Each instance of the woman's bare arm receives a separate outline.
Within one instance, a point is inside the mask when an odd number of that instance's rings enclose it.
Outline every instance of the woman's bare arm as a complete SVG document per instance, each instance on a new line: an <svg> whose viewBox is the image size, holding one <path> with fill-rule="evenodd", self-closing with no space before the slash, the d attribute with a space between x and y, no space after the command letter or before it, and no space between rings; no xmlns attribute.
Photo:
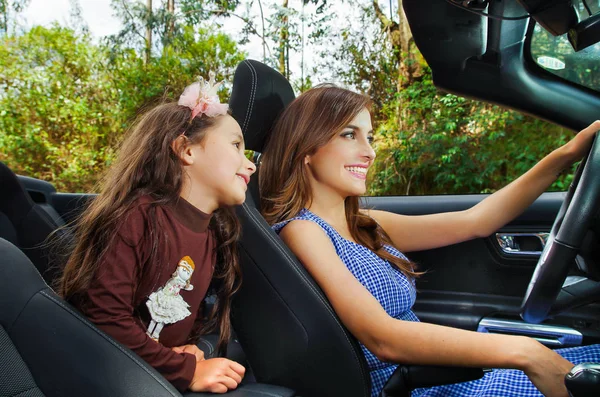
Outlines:
<svg viewBox="0 0 600 397"><path fill-rule="evenodd" d="M576 135L571 141L550 153L523 175L502 189L489 196L473 207L463 211L417 216L408 216L373 210L367 211L383 228L388 234L397 248L406 252L431 249L458 243L479 237L486 237L515 218L533 203L555 180L558 174L575 161L579 160L587 152L595 134L600 128L600 121L597 121Z"/></svg>

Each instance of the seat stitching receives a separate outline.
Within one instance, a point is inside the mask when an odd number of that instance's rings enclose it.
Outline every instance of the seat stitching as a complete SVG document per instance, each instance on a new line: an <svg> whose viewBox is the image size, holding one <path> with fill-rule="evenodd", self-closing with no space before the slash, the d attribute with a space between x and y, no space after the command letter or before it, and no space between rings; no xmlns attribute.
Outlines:
<svg viewBox="0 0 600 397"><path fill-rule="evenodd" d="M286 251L281 247L279 246L280 242L275 239L268 231L269 229L264 227L260 222L257 222L262 230L266 235L275 245L279 252L283 254L293 265L293 269L298 273L308 286L315 294L321 301L325 306L329 313L333 315L332 311L330 310L329 305L320 295L318 292L302 272L298 269L294 259L290 257ZM259 220L250 209L249 214L255 221ZM243 206L246 207L247 206L244 202ZM337 318L333 317L335 318L337 323Z"/></svg>
<svg viewBox="0 0 600 397"><path fill-rule="evenodd" d="M257 91L257 81L258 79L256 70L252 64L251 62L247 61L246 62L249 68L252 73L252 87L251 91L250 100L247 116L247 120L245 120L244 130L248 126L245 124L249 123L253 109L256 91Z"/></svg>
<svg viewBox="0 0 600 397"><path fill-rule="evenodd" d="M207 354L211 355L214 351L214 348L212 344L204 339L200 339L200 343L201 342L207 346L208 346L209 350L209 353Z"/></svg>
<svg viewBox="0 0 600 397"><path fill-rule="evenodd" d="M22 391L17 394L13 395L13 397L17 397L21 396L30 391L36 389L40 391L41 393L41 389L39 389L39 385L38 387L37 384L35 386Z"/></svg>
<svg viewBox="0 0 600 397"><path fill-rule="evenodd" d="M78 319L86 326L95 332L111 344L119 349L123 353L127 356L137 364L148 374L153 378L167 390L172 396L177 397L177 394L173 394L167 385L159 378L145 367L145 365L118 344L99 331L97 328L90 326L84 318L73 310L67 306L62 302L46 292L47 291L41 291L40 293L52 301L60 306Z"/></svg>
<svg viewBox="0 0 600 397"><path fill-rule="evenodd" d="M243 132L246 133L246 128L252 112L257 85L256 82L257 81L256 72L254 68L248 60L244 60L244 64L249 68L252 75L252 84L251 88L250 99L245 118L242 128Z"/></svg>
<svg viewBox="0 0 600 397"><path fill-rule="evenodd" d="M272 234L267 231L272 229L264 227L260 221L263 220L258 218L249 207L247 203L243 203L242 207L246 212L255 222L263 232L270 241L273 242L277 250L281 253L292 263L292 267L294 270L305 282L318 299L322 302L334 321L341 329L348 343L352 346L352 344L348 336L347 332L331 309L329 304L321 295L301 271L297 267L296 261L292 258L290 256L286 250L282 248L279 244L282 244L281 240L277 241ZM367 375L356 354L353 355L363 375L363 379L366 379ZM366 383L364 391L368 394Z"/></svg>
<svg viewBox="0 0 600 397"><path fill-rule="evenodd" d="M32 294L16 316L14 320L11 324L6 327L7 332L12 332L12 328L19 320L22 314L31 301L35 296L37 293L42 292L42 288ZM41 277L40 272L35 269L39 276ZM49 288L45 282L44 280L45 288Z"/></svg>

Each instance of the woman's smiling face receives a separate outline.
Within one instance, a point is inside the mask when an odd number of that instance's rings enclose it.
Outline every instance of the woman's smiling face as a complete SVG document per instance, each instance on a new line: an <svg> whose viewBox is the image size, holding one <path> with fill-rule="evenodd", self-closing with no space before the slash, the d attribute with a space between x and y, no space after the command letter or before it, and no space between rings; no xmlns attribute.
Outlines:
<svg viewBox="0 0 600 397"><path fill-rule="evenodd" d="M314 154L306 156L305 163L308 168L313 195L323 192L338 194L343 197L363 195L366 191L366 175L375 158L375 153L371 145L373 132L370 113L367 109L363 109L352 120L348 125L325 145L318 149Z"/></svg>

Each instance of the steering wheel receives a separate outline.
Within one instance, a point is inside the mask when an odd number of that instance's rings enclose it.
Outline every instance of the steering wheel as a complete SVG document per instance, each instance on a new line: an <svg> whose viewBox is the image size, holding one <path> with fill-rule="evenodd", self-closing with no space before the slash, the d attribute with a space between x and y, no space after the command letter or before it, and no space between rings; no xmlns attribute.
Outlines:
<svg viewBox="0 0 600 397"><path fill-rule="evenodd" d="M590 150L577 169L573 180L552 227L551 232L537 264L521 306L521 316L527 323L538 323L545 320L563 285L569 270L575 259L593 219L600 208L600 140L597 133Z"/></svg>

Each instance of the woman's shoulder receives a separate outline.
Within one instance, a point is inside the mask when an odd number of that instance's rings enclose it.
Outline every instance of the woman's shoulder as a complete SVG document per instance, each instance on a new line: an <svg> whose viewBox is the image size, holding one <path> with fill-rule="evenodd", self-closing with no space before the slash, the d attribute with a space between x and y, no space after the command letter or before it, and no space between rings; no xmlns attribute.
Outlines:
<svg viewBox="0 0 600 397"><path fill-rule="evenodd" d="M344 240L336 230L324 220L307 209L303 209L296 216L271 226L284 240L300 238L308 242L324 238L328 240L338 249L344 245Z"/></svg>
<svg viewBox="0 0 600 397"><path fill-rule="evenodd" d="M281 227L277 233L286 244L297 254L296 250L314 249L314 247L323 242L328 241L335 245L335 242L330 233L312 219L304 217L296 217L279 223L285 223L285 227Z"/></svg>
<svg viewBox="0 0 600 397"><path fill-rule="evenodd" d="M307 222L299 222L309 224L311 223L316 224L327 231L325 226L326 222L308 210L303 208L299 213L292 217L283 221L276 223L271 226L275 232L280 233L282 229L291 223L298 223L295 221L309 221Z"/></svg>

